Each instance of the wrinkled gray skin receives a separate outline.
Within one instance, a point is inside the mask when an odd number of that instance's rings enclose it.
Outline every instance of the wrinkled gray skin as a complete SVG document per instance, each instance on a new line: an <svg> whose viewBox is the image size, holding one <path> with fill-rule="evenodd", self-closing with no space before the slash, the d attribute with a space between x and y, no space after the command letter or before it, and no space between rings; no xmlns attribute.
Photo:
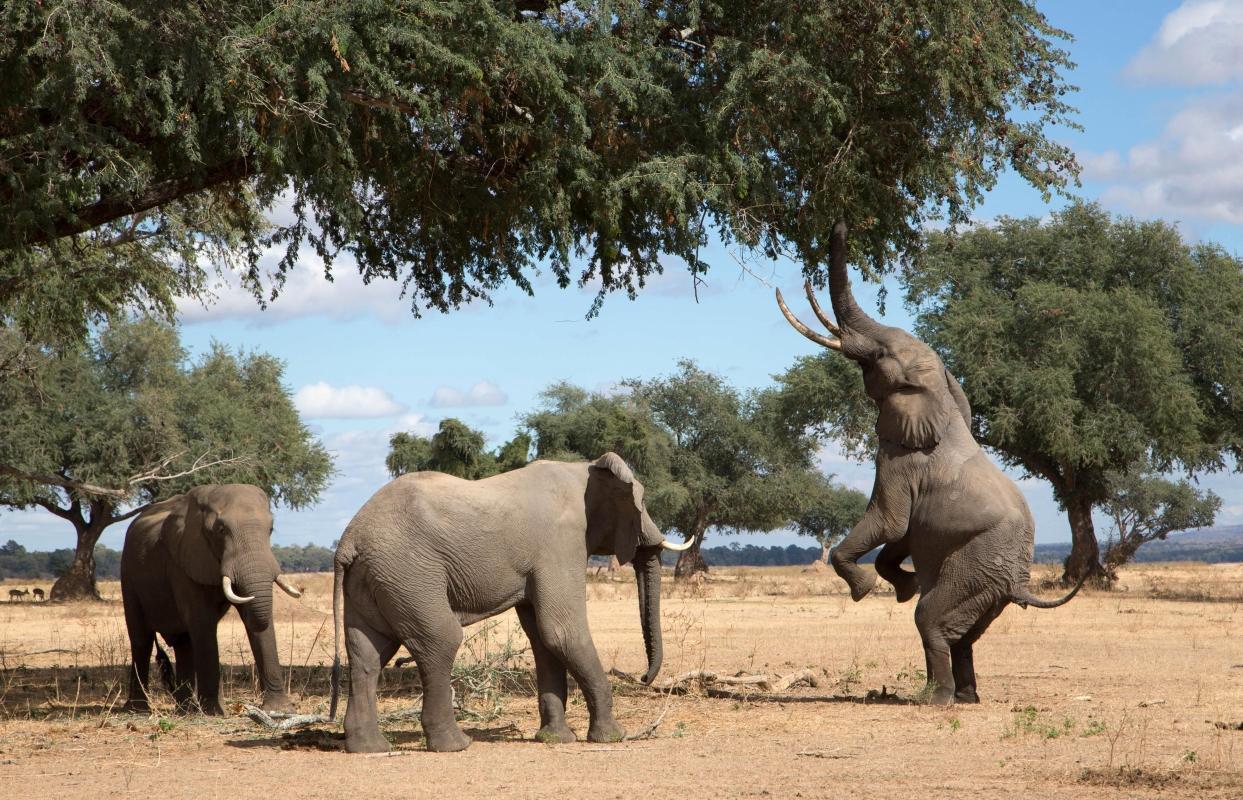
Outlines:
<svg viewBox="0 0 1243 800"><path fill-rule="evenodd" d="M856 563L863 555L880 546L875 572L893 584L900 603L920 593L914 617L924 646L932 703L978 702L972 646L1009 602L1048 608L1067 602L1079 588L1057 602L1033 599L1027 588L1034 545L1034 523L1026 502L1016 485L987 458L970 432L970 407L958 383L931 348L903 330L878 323L860 310L851 293L846 266L846 227L840 222L831 241L830 288L835 320L829 319L817 305L810 283L805 288L814 313L836 338L816 334L792 316L777 291L778 304L793 326L809 338L850 358L862 368L866 391L878 408L876 474L871 500L863 518L829 555L835 571L848 583L853 600L861 600L874 586L876 576ZM909 554L916 571L912 573L899 566Z"/></svg>
<svg viewBox="0 0 1243 800"><path fill-rule="evenodd" d="M335 716L340 647L343 637L350 663L350 695L344 723L348 752L381 752L390 749L376 722L376 686L380 672L402 644L415 656L423 687L422 728L430 751L459 751L472 743L455 721L449 675L466 626L515 607L535 659L541 726L536 738L546 742L574 742L577 736L566 724L567 669L583 691L591 719L587 739L594 742L618 741L625 735L612 714L612 693L588 630L586 610L586 561L589 554L616 555L622 564L634 560L648 664L645 682L654 679L662 658L659 611L661 534L644 509L643 488L620 457L609 452L593 463L534 462L523 468L474 482L431 471L404 475L385 486L364 505L344 531L335 556L334 610L338 659L335 664L331 715Z"/></svg>
<svg viewBox="0 0 1243 800"><path fill-rule="evenodd" d="M204 485L154 505L135 518L127 532L121 558L121 587L132 658L127 710L148 712L149 665L156 632L175 649L176 671L171 689L180 711L191 711L197 706L204 714L222 715L219 699L220 668L216 626L233 604L225 597L222 578L229 577L235 596L254 600L236 607L244 623L263 688L263 708L276 711L293 711L293 706L285 691L272 617L273 584L280 572L269 545L273 521L268 496L255 485Z"/></svg>

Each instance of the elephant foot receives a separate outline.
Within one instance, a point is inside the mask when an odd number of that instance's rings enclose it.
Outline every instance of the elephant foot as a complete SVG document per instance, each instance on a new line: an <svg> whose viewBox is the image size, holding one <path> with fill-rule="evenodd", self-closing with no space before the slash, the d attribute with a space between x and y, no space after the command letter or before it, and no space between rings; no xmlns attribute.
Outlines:
<svg viewBox="0 0 1243 800"><path fill-rule="evenodd" d="M940 686L936 686L928 700L928 704L933 705L953 705L955 702L955 697L954 690Z"/></svg>
<svg viewBox="0 0 1243 800"><path fill-rule="evenodd" d="M453 729L442 730L433 732L425 729L427 749L433 752L456 752L464 750L471 745L472 740L455 725Z"/></svg>
<svg viewBox="0 0 1243 800"><path fill-rule="evenodd" d="M850 587L852 600L858 602L871 592L875 585L877 577L873 574L865 572L855 576L853 580L847 580Z"/></svg>
<svg viewBox="0 0 1243 800"><path fill-rule="evenodd" d="M956 690L954 696L956 702L961 703L977 704L981 702L974 686Z"/></svg>
<svg viewBox="0 0 1243 800"><path fill-rule="evenodd" d="M198 704L200 712L207 716L224 716L224 711L218 699L211 698L200 700Z"/></svg>
<svg viewBox="0 0 1243 800"><path fill-rule="evenodd" d="M381 753L390 751L391 747L388 741L381 733L378 727L365 732L347 732L346 739L346 751L350 753Z"/></svg>
<svg viewBox="0 0 1243 800"><path fill-rule="evenodd" d="M296 707L291 697L283 692L279 694L265 694L262 705L262 709L269 712L288 713L295 713Z"/></svg>
<svg viewBox="0 0 1243 800"><path fill-rule="evenodd" d="M145 700L131 700L126 702L122 708L123 712L136 714L149 715L151 711L149 703Z"/></svg>
<svg viewBox="0 0 1243 800"><path fill-rule="evenodd" d="M893 584L897 602L902 603L906 602L913 598L919 591L919 585L917 576L913 574L905 574L896 580Z"/></svg>
<svg viewBox="0 0 1243 800"><path fill-rule="evenodd" d="M625 730L612 719L598 722L593 721L589 729L587 737L589 742L598 743L610 743L622 741L625 737Z"/></svg>
<svg viewBox="0 0 1243 800"><path fill-rule="evenodd" d="M536 733L535 737L536 741L547 744L568 744L576 742L578 738L576 734L566 725L563 723L560 725L545 725Z"/></svg>

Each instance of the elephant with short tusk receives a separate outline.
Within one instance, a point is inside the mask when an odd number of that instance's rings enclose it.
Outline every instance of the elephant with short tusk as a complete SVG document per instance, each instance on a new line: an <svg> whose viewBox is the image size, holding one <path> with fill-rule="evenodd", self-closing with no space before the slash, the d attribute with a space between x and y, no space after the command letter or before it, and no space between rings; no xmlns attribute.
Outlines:
<svg viewBox="0 0 1243 800"><path fill-rule="evenodd" d="M272 616L273 582L293 598L302 593L282 576L269 544L273 522L268 495L258 487L245 484L203 485L153 505L133 520L126 534L121 561L121 588L132 658L127 710L149 711L147 692L150 657L157 632L173 646L177 668L170 687L180 710L191 710L195 704L206 714L223 714L219 701L218 623L230 607L236 607L243 621L263 688L263 708L288 712L294 707L284 688Z"/></svg>
<svg viewBox="0 0 1243 800"><path fill-rule="evenodd" d="M588 631L586 609L586 564L589 554L616 555L622 564L634 560L647 664L644 682L654 680L662 660L660 613L661 552L689 547L667 543L645 509L642 485L620 457L609 452L590 464L538 461L520 469L472 482L433 471L403 475L378 491L353 518L342 536L335 555L334 610L336 648L330 716L335 718L340 676L340 647L344 640L350 666L350 694L344 725L348 752L381 752L390 749L377 724L376 692L379 673L403 644L414 655L423 686L422 726L430 751L458 751L471 743L454 718L450 675L465 626L513 608L531 644L535 662L541 726L536 738L546 742L574 742L577 736L566 724L567 669L583 691L590 717L587 739L594 742L619 741L625 734L613 717L611 689Z"/></svg>
<svg viewBox="0 0 1243 800"><path fill-rule="evenodd" d="M875 572L894 584L899 602L921 594L914 616L924 645L932 703L978 702L972 646L1009 602L1050 608L1070 600L1080 587L1058 601L1034 599L1028 589L1034 545L1034 524L1027 503L1015 483L990 461L971 435L971 408L961 387L931 348L904 330L880 324L862 311L853 297L847 273L847 224L839 221L830 240L830 292L835 321L821 310L809 281L804 287L812 310L832 336L815 333L792 314L777 290L777 303L789 323L804 336L853 360L862 369L865 389L878 408L876 474L871 500L863 517L830 555L834 569L848 584L854 601L862 599L873 587L876 576L856 563L863 555L880 546ZM914 575L900 566L909 554L915 568Z"/></svg>

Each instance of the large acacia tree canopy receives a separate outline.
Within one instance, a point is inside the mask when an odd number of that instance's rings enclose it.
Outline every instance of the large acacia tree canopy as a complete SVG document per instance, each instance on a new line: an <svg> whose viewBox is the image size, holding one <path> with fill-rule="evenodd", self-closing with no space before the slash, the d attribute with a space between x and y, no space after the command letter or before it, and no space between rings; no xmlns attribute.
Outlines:
<svg viewBox="0 0 1243 800"><path fill-rule="evenodd" d="M602 294L619 288L633 294L668 253L704 270L697 254L709 231L769 253L792 248L815 276L833 222L849 219L859 255L875 259L911 243L922 217L937 210L960 221L1005 166L1046 192L1061 185L1076 169L1069 151L1045 138L1046 127L1066 120L1063 34L1048 25L1031 0L838 0L806 4L773 0L569 2L450 0L165 3L131 1L12 3L0 10L0 200L7 212L0 230L0 314L50 325L138 299L162 302L203 285L196 255L206 246L245 254L248 284L262 297L259 256L270 243L285 247L272 288L308 247L328 262L345 249L364 277L402 280L413 308L449 309L509 282L529 291L533 265L546 262L562 285L598 279ZM150 247L177 266L124 273L115 261L81 262L83 248ZM78 270L74 282L88 288L57 305L38 285L50 266ZM268 229L259 213L290 197L293 221Z"/></svg>

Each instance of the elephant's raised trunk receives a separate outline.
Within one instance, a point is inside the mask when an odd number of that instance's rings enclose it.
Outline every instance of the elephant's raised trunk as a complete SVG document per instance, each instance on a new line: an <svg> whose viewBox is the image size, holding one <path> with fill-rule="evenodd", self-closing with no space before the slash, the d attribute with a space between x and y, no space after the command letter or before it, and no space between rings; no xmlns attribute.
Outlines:
<svg viewBox="0 0 1243 800"><path fill-rule="evenodd" d="M829 280L831 300L834 313L840 326L846 329L865 334L870 334L885 327L862 311L854 299L848 274L848 225L842 220L835 223L830 240L830 261ZM844 340L843 345L849 346Z"/></svg>
<svg viewBox="0 0 1243 800"><path fill-rule="evenodd" d="M641 547L634 561L643 636L648 664L647 669L641 680L646 684L650 684L659 672L663 659L663 647L661 631L660 604L661 574L661 556L663 547Z"/></svg>

